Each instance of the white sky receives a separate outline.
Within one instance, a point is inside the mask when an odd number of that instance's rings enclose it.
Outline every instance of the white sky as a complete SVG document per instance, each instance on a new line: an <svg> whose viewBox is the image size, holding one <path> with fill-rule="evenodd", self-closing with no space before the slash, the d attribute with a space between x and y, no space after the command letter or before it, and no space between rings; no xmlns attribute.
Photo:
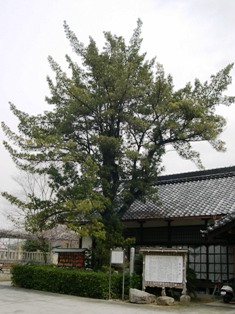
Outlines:
<svg viewBox="0 0 235 314"><path fill-rule="evenodd" d="M157 61L163 64L166 72L172 74L176 88L182 87L187 82L198 78L204 81L228 64L235 61L235 0L80 0L0 0L0 121L5 121L11 128L16 128L17 122L9 110L9 101L13 102L19 109L31 114L39 113L50 108L44 100L49 93L46 80L47 74L52 75L47 59L49 54L66 70L65 54L75 57L65 36L63 29L63 23L65 19L79 39L86 44L91 35L101 48L104 42L103 31L110 31L115 34L125 37L128 41L139 17L143 22L142 34L143 40L142 50L147 52L147 58L157 57ZM216 153L207 143L196 144L206 169L223 167L235 165L235 147L234 143L235 123L235 107L222 107L218 110L227 120L227 125L221 137L227 144L227 153ZM12 178L17 172L2 144L4 137L3 133L0 129L0 191L8 191L13 192L17 189L16 184ZM196 166L191 162L181 159L173 152L168 152L163 160L166 167L165 173L173 173L196 170ZM7 226L5 212L9 209L9 205L0 197L0 228ZM228 91L228 95L235 95L235 80ZM232 74L235 79L235 69Z"/></svg>

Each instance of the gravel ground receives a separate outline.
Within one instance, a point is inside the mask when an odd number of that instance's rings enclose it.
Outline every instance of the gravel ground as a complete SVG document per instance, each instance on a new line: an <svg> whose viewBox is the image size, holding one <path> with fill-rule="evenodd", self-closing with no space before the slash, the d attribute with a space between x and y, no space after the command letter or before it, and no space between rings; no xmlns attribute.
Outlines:
<svg viewBox="0 0 235 314"><path fill-rule="evenodd" d="M153 313L162 314L179 314L183 313L198 314L218 314L220 313L235 314L235 304L225 304L220 300L215 300L212 302L207 303L197 302L192 302L187 306L179 304L172 306L161 306L153 304L149 305L143 305L131 304L127 302L115 301L99 300L51 293L12 287L10 282L0 282L0 313L3 314L48 314L54 313L59 314L118 314L122 313L127 314L149 314Z"/></svg>

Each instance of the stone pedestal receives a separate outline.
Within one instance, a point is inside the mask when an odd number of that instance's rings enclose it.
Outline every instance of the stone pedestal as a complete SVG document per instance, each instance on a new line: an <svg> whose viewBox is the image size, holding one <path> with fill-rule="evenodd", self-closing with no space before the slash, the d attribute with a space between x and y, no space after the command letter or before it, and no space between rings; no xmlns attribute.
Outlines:
<svg viewBox="0 0 235 314"><path fill-rule="evenodd" d="M129 301L132 303L143 304L147 304L152 303L156 301L156 296L141 290L135 289L130 289L129 292Z"/></svg>
<svg viewBox="0 0 235 314"><path fill-rule="evenodd" d="M160 305L164 305L166 306L173 305L175 301L174 298L166 296L161 296L157 298L157 304Z"/></svg>
<svg viewBox="0 0 235 314"><path fill-rule="evenodd" d="M191 297L188 295L183 294L182 296L181 294L180 301L180 302L186 304L191 302Z"/></svg>

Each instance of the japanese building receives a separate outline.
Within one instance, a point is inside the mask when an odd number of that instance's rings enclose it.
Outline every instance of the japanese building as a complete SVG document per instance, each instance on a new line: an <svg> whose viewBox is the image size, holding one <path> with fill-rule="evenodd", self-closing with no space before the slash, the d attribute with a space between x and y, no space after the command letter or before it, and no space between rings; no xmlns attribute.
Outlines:
<svg viewBox="0 0 235 314"><path fill-rule="evenodd" d="M235 221L235 167L224 168L162 176L158 180L156 186L159 200L155 202L150 201L145 203L137 201L132 205L122 218L125 229L125 233L126 237L136 237L136 248L151 247L185 248L189 250L188 257L188 266L196 271L198 279L213 283L234 278Z"/></svg>

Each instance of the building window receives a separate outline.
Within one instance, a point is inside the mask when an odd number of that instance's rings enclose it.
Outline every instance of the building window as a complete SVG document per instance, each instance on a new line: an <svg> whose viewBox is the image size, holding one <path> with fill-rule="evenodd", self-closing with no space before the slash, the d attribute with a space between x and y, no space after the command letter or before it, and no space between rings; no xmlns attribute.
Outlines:
<svg viewBox="0 0 235 314"><path fill-rule="evenodd" d="M195 270L198 279L208 279L214 282L226 280L230 279L234 277L234 270L233 247L222 246L218 245L212 245L208 246L202 245L204 246L189 247L188 262L189 267Z"/></svg>

